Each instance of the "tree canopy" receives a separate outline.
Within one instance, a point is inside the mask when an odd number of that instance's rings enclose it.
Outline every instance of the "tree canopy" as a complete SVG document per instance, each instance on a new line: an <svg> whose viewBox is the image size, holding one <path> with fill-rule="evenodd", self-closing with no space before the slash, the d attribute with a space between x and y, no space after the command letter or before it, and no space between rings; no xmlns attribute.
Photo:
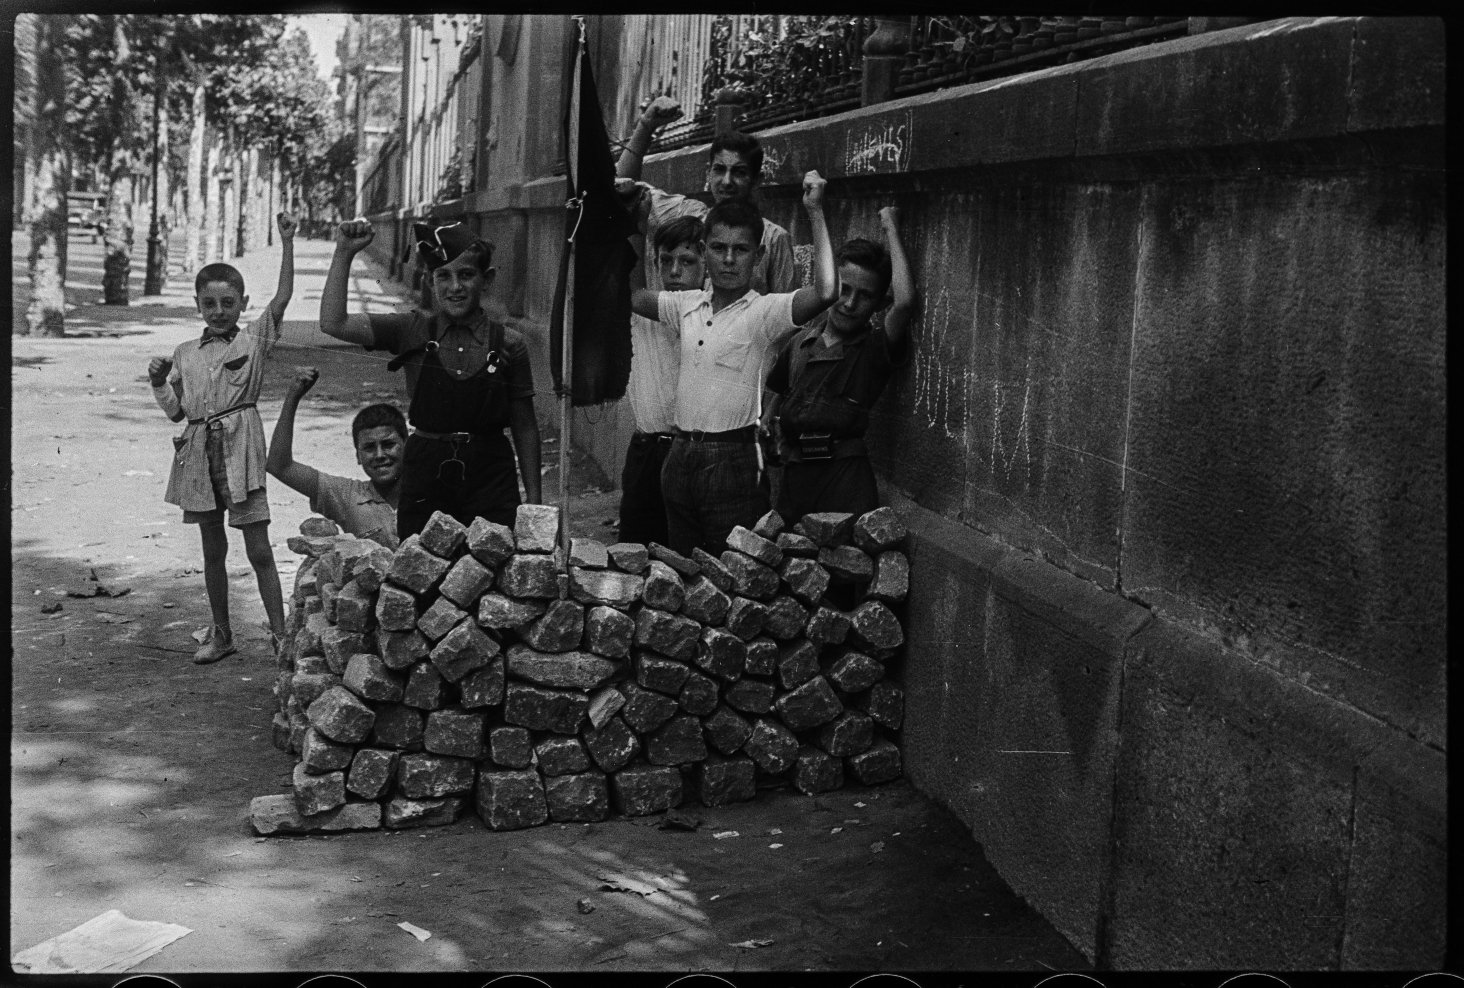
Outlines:
<svg viewBox="0 0 1464 988"><path fill-rule="evenodd" d="M302 30L289 31L284 15L175 14L69 14L62 53L68 67L68 130L79 171L106 173L120 156L137 163L148 159L151 136L150 113L155 87L161 78L168 119L182 123L190 119L193 88L202 81L209 127L229 133L238 147L255 146L278 157L281 168L303 179L307 174L332 175L332 169L311 166L323 160L342 131L333 111L331 87L318 77L313 54ZM187 127L179 126L170 129L169 171L177 179L187 168Z"/></svg>

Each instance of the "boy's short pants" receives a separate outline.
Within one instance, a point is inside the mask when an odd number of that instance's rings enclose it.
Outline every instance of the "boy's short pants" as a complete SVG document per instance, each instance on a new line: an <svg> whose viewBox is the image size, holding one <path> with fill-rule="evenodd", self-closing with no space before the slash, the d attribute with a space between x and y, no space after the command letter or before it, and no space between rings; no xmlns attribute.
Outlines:
<svg viewBox="0 0 1464 988"><path fill-rule="evenodd" d="M243 502L229 502L229 489L221 433L211 430L207 435L205 445L210 477L217 504L227 506L228 523L231 527L240 528L256 522L268 522L270 518L267 496L264 488L257 488L248 492ZM203 524L220 518L225 509L220 507L211 510L203 511L184 510L184 523Z"/></svg>

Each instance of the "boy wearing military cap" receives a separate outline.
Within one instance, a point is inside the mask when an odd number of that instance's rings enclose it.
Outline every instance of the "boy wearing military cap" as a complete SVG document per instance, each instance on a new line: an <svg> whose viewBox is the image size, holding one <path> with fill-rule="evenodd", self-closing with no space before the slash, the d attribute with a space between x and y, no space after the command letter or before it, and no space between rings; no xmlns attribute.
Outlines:
<svg viewBox="0 0 1464 988"><path fill-rule="evenodd" d="M541 502L540 437L532 401L533 383L526 340L518 331L489 319L480 304L496 273L491 266L492 247L458 222L442 226L414 225L416 253L428 269L432 309L393 314L346 314L346 300L351 260L375 238L370 221L359 219L340 223L335 233L336 248L321 297L320 326L328 335L370 349L384 349L395 355L388 369L405 368L411 430L406 446L397 516L399 538L420 532L433 511L441 510L466 525L478 517L511 527L520 498L514 453L527 501Z"/></svg>

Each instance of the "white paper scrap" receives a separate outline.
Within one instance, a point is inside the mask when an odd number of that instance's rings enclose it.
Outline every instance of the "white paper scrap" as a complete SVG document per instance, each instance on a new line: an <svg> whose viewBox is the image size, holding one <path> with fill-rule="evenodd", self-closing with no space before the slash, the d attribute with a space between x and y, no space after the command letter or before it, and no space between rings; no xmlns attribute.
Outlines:
<svg viewBox="0 0 1464 988"><path fill-rule="evenodd" d="M174 941L191 932L189 928L170 923L132 920L114 908L69 931L15 954L11 961L16 971L31 974L121 973L128 970Z"/></svg>
<svg viewBox="0 0 1464 988"><path fill-rule="evenodd" d="M411 923L403 921L397 924L397 926L412 935L420 942L424 942L432 936L430 932L418 927Z"/></svg>

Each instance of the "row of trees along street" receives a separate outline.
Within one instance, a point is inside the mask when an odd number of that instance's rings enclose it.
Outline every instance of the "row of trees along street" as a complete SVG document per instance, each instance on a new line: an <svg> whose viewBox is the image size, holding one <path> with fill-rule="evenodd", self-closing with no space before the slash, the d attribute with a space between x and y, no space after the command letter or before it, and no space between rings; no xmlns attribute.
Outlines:
<svg viewBox="0 0 1464 988"><path fill-rule="evenodd" d="M146 294L160 293L168 275L168 231L179 223L185 233L179 268L189 276L202 264L234 257L270 238L274 208L299 211L308 222L352 207L342 199L354 193L354 133L341 124L330 85L319 78L306 35L281 15L33 14L33 75L24 93L17 78L17 100L33 99L26 166L32 177L23 217L30 234L31 306L17 332L56 336L64 333L68 193L76 191L106 192L104 303L127 306L135 245L142 240L146 250Z"/></svg>

